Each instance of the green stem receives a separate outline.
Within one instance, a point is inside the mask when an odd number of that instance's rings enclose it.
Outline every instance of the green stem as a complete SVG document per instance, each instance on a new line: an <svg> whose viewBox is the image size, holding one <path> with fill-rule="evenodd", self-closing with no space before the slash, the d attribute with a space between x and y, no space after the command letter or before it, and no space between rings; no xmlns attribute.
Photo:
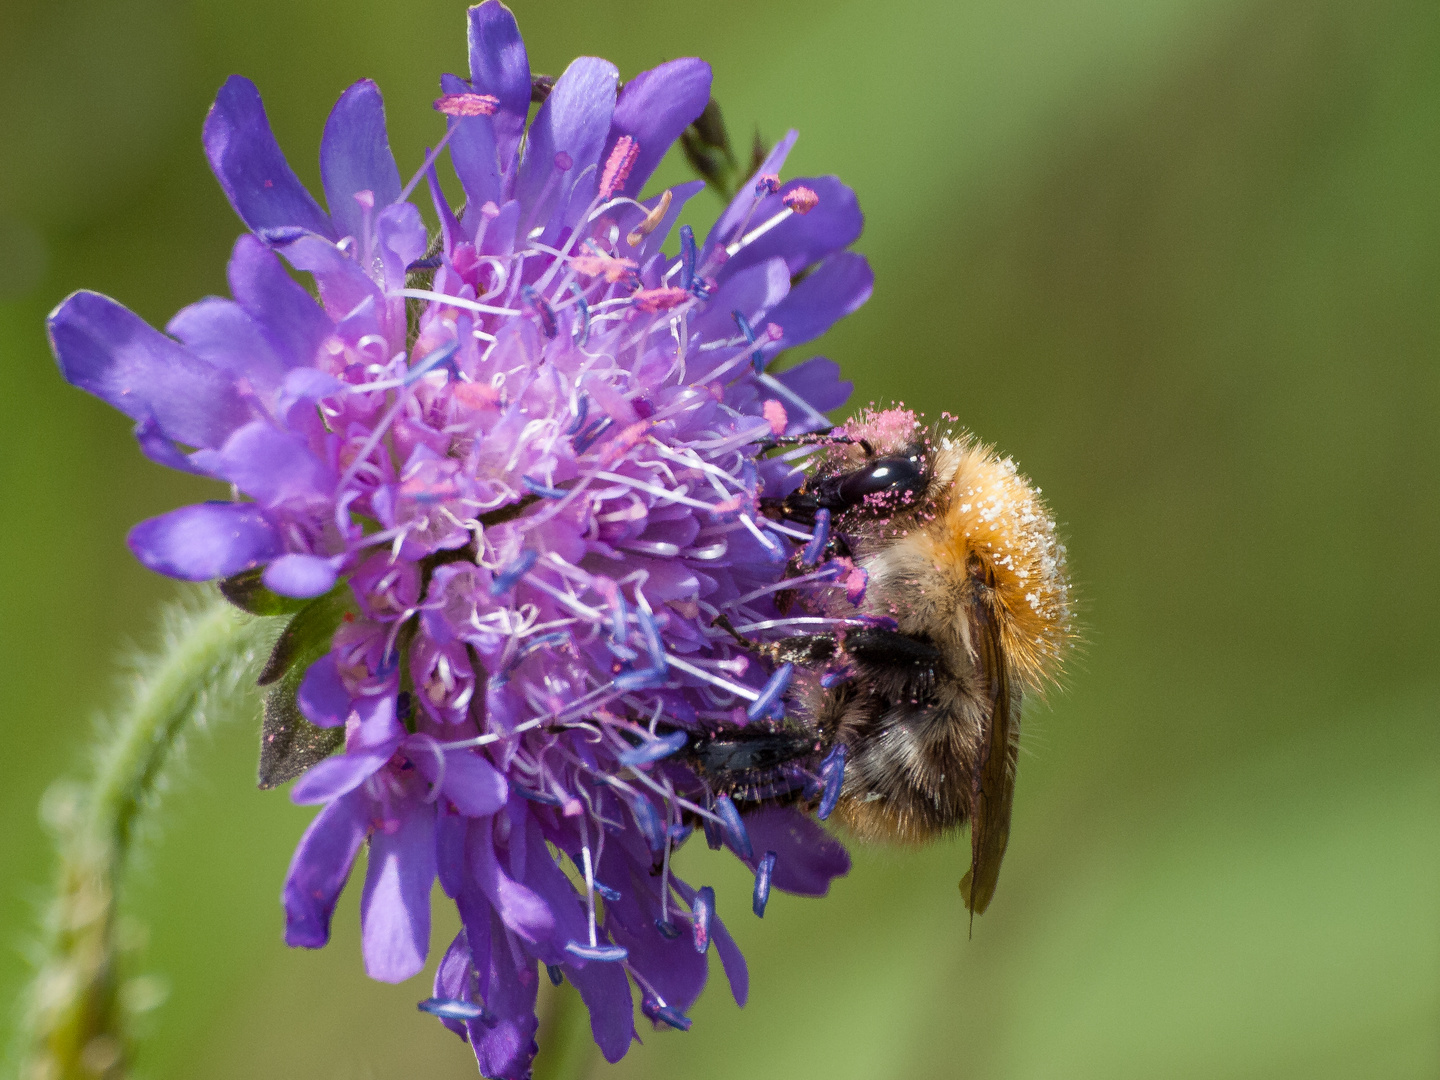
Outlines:
<svg viewBox="0 0 1440 1080"><path fill-rule="evenodd" d="M127 1074L131 1052L117 931L119 890L142 817L156 805L167 766L175 759L187 728L228 711L239 696L241 682L274 632L272 621L245 616L210 592L201 604L180 605L170 614L163 649L144 666L124 709L97 749L94 779L72 793L47 796L59 846L59 875L49 922L43 963L30 990L22 1032L20 1080L114 1080Z"/></svg>

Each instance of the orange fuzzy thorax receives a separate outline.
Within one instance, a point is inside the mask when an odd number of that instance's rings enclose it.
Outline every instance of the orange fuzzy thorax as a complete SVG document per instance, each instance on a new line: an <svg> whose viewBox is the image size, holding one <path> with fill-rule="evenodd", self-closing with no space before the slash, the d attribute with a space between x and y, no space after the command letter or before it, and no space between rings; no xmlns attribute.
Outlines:
<svg viewBox="0 0 1440 1080"><path fill-rule="evenodd" d="M1055 523L1036 489L1021 475L1012 459L998 457L991 448L971 442L944 440L936 450L937 479L949 482L949 490L937 517L924 528L925 538L937 566L966 567L972 554L980 558L993 576L1003 650L1026 688L1034 691L1056 676L1072 636L1070 592L1065 565L1066 551L1057 534Z"/></svg>

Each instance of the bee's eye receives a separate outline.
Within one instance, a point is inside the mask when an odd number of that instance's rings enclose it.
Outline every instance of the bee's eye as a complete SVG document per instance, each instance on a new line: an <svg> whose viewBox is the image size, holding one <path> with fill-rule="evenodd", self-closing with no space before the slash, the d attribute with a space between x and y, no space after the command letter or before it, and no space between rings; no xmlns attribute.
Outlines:
<svg viewBox="0 0 1440 1080"><path fill-rule="evenodd" d="M925 486L926 480L922 460L915 456L905 457L887 457L875 459L862 468L844 476L835 491L836 509L846 509L860 505L872 496L883 495L887 503L895 505L906 495L918 494Z"/></svg>

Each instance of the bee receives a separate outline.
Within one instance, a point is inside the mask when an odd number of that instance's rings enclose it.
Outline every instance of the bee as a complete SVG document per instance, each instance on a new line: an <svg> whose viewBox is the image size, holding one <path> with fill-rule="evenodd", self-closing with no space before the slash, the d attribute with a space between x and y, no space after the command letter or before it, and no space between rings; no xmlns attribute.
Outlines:
<svg viewBox="0 0 1440 1080"><path fill-rule="evenodd" d="M770 645L771 658L828 670L797 704L801 717L772 730L737 729L712 733L690 751L696 772L712 786L732 786L763 800L806 797L792 775L812 771L821 758L842 746L845 764L834 815L846 829L864 840L919 844L970 825L971 859L959 889L972 916L985 911L993 896L1009 836L1023 695L1040 691L1057 676L1073 635L1064 547L1039 493L1009 459L969 437L919 436L913 414L893 409L852 422L847 441L830 447L820 468L799 490L765 507L772 516L807 525L823 536L826 555L850 560L869 577L859 609L864 624L833 635L807 635Z"/></svg>

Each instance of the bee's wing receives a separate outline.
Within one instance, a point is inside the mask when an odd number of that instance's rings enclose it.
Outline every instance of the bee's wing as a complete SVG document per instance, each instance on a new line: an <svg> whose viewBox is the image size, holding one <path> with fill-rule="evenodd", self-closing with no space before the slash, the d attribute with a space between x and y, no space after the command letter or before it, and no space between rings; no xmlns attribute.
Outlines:
<svg viewBox="0 0 1440 1080"><path fill-rule="evenodd" d="M972 915L984 912L993 897L1009 834L1015 780L1016 750L1020 718L1021 692L1012 686L1006 660L1000 644L998 623L985 604L978 604L971 620L971 639L977 655L979 670L988 675L990 708L981 717L981 736L977 766L971 778L970 824L972 851L971 867L960 883L960 890Z"/></svg>

